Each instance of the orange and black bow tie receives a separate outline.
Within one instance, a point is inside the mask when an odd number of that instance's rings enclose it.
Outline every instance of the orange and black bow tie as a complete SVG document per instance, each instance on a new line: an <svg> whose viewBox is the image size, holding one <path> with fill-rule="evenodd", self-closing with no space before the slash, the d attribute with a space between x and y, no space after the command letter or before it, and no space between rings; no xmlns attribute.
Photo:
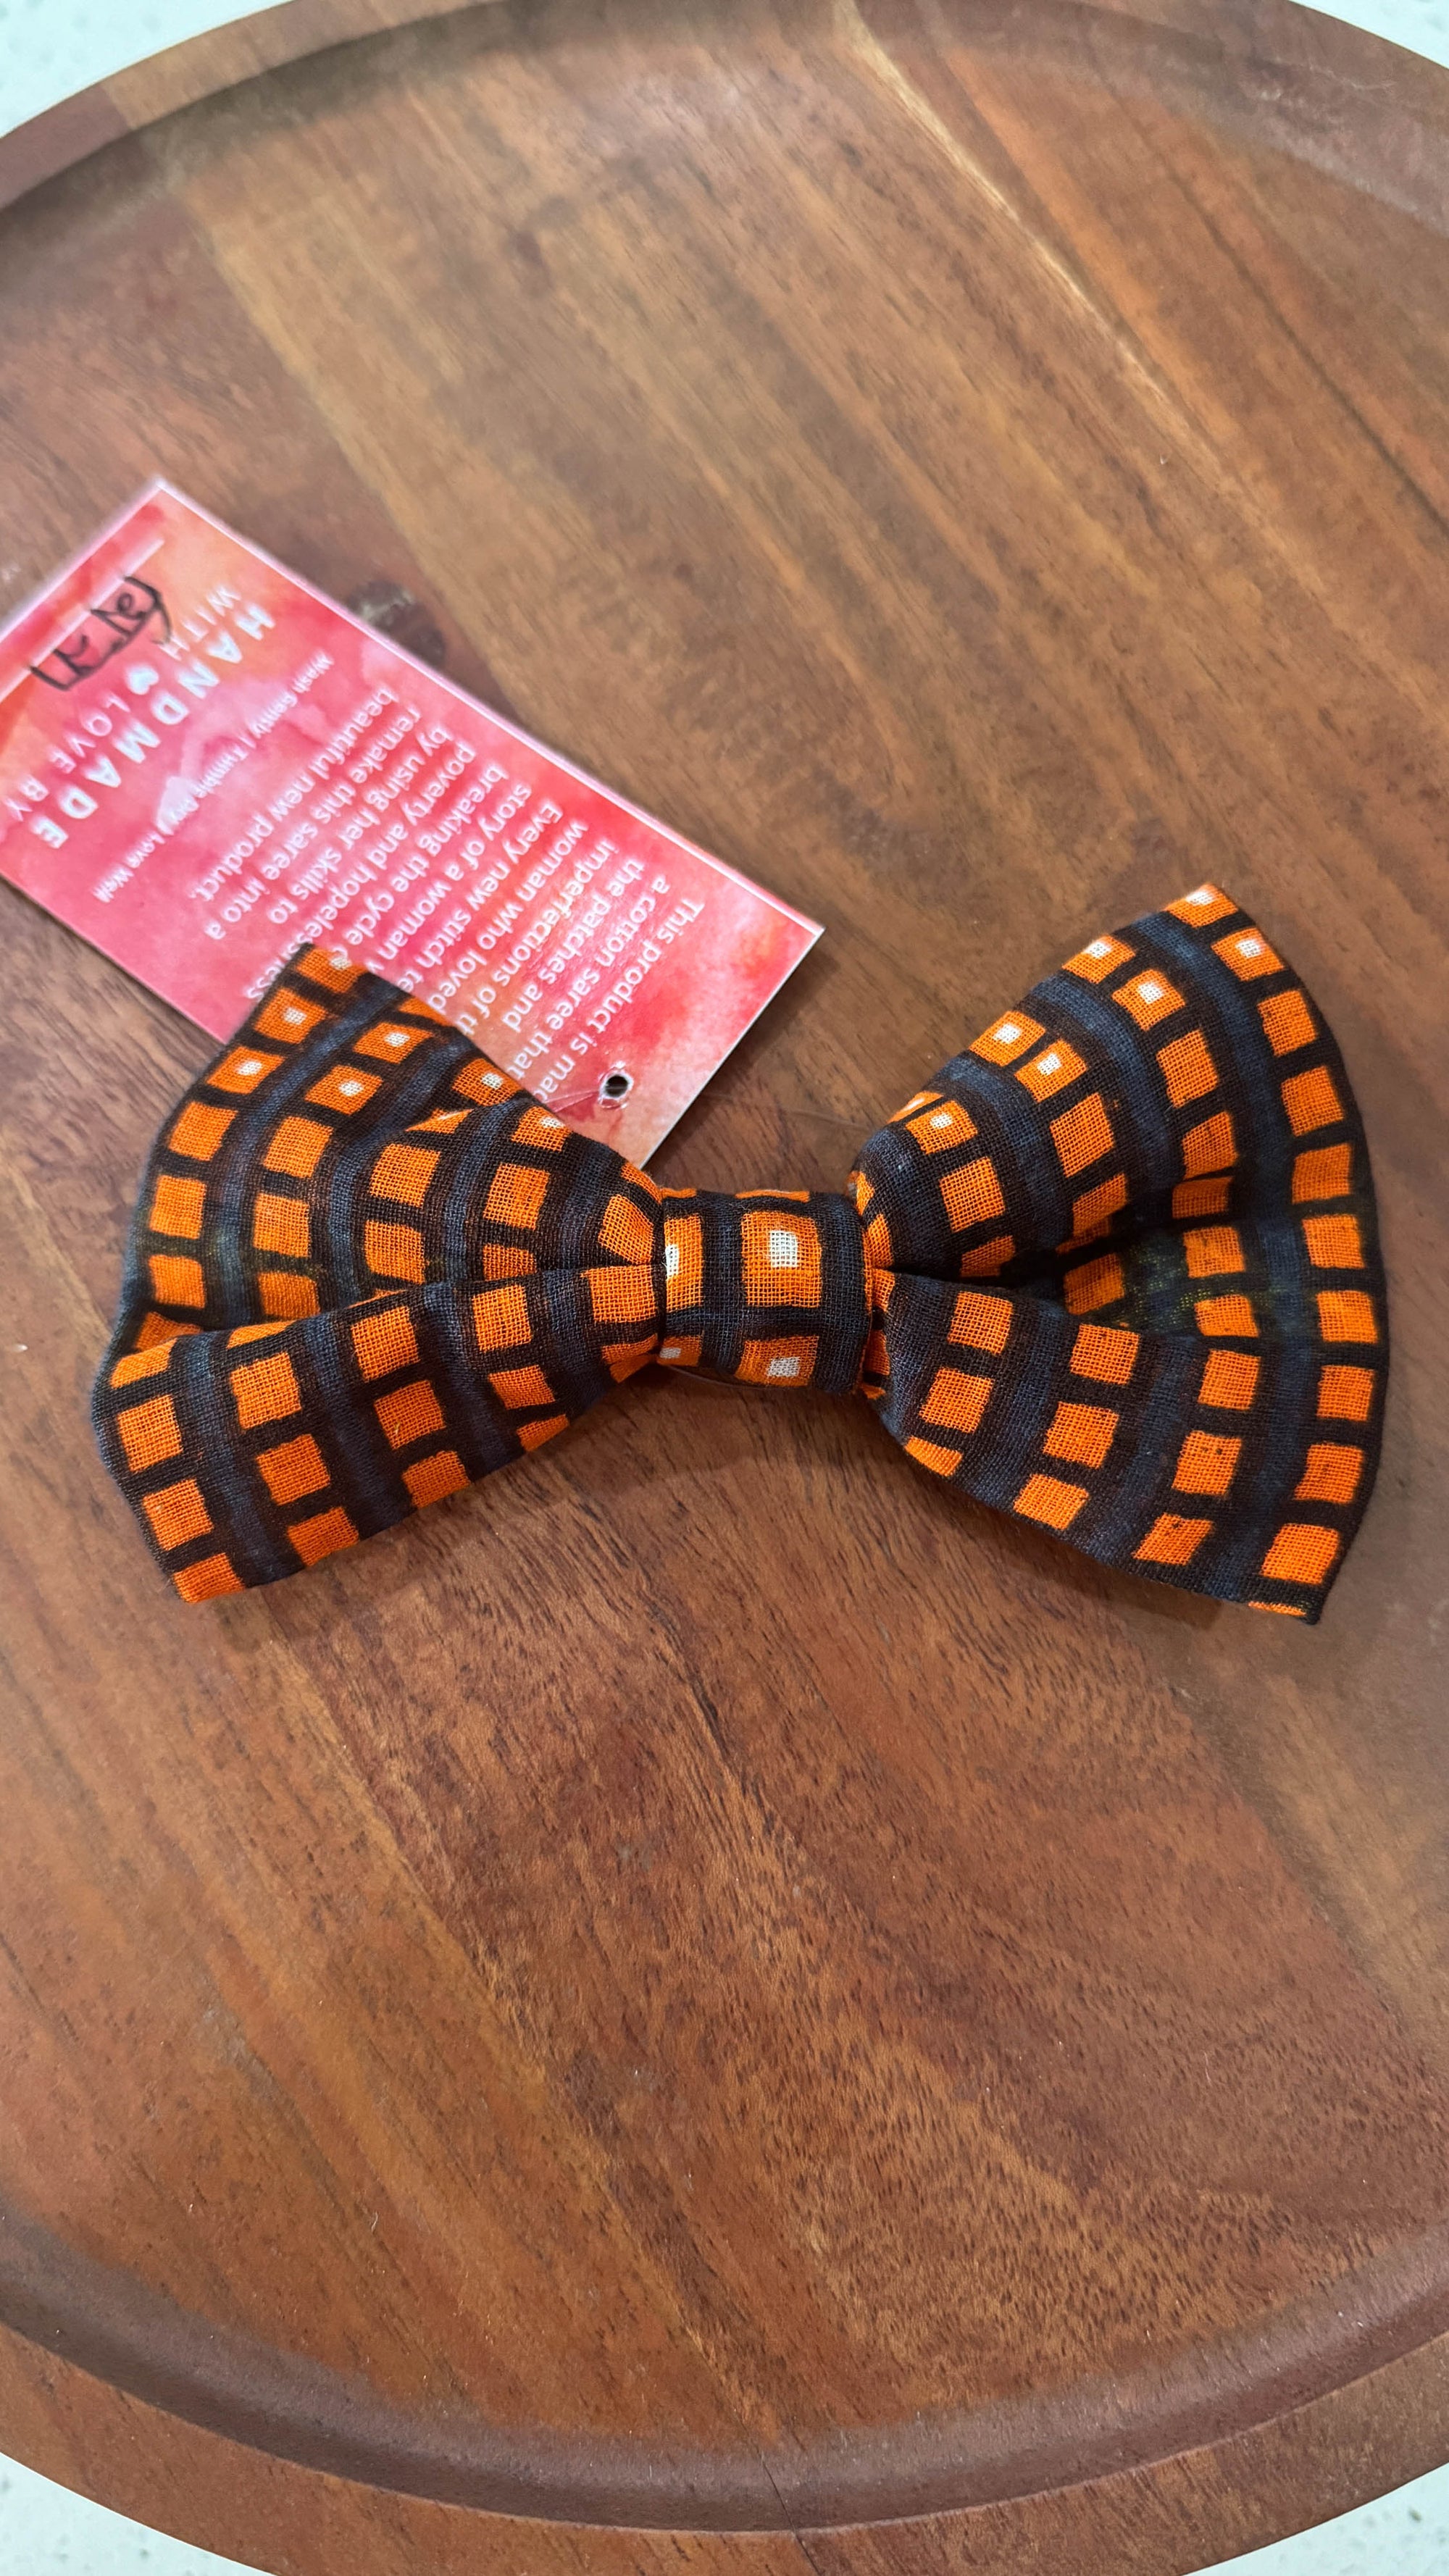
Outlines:
<svg viewBox="0 0 1449 2576"><path fill-rule="evenodd" d="M769 1387L863 1394L913 1461L970 1496L1055 1531L1097 1560L1215 1597L1314 1620L1366 1503L1377 1463L1388 1333L1370 1166L1356 1105L1324 1018L1262 932L1216 887L1205 886L1117 933L1094 938L953 1060L864 1146L850 1192L666 1190L607 1146L571 1130L425 1004L321 948L298 955L160 1133L133 1225L121 1317L95 1393L101 1449L182 1597L196 1601L291 1574L549 1442L614 1385L652 1361Z"/></svg>

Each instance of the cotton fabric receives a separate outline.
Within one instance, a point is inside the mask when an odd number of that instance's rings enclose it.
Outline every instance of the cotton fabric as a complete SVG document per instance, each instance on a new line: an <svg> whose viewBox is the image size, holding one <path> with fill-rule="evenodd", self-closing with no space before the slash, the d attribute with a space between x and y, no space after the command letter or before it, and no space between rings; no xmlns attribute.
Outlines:
<svg viewBox="0 0 1449 2576"><path fill-rule="evenodd" d="M1210 884L1081 949L955 1057L864 1145L848 1193L665 1188L606 1146L572 1130L427 1005L327 949L297 956L161 1129L132 1228L120 1317L94 1395L101 1451L182 1598L200 1601L292 1574L553 1441L594 1402L653 1361L780 1391L859 1392L919 1468L1132 1574L1314 1622L1363 1513L1378 1460L1389 1332L1371 1170L1357 1107L1328 1024L1291 969L1230 896Z"/></svg>

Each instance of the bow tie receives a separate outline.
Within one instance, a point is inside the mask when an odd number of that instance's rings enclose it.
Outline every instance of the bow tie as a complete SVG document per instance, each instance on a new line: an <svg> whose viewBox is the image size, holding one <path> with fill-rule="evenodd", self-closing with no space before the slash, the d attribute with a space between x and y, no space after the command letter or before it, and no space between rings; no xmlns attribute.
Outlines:
<svg viewBox="0 0 1449 2576"><path fill-rule="evenodd" d="M298 955L160 1132L133 1225L121 1317L95 1391L101 1449L180 1594L191 1602L274 1580L372 1534L553 1439L609 1389L652 1361L771 1388L862 1394L912 1460L962 1493L1056 1533L1101 1562L1218 1598L1314 1620L1366 1503L1377 1460L1388 1335L1372 1181L1362 1126L1333 1036L1299 981L1227 894L1207 885L1118 932L1095 938L994 1022L866 1143L847 1194L664 1188L607 1146L571 1130L428 1006L326 949Z"/></svg>

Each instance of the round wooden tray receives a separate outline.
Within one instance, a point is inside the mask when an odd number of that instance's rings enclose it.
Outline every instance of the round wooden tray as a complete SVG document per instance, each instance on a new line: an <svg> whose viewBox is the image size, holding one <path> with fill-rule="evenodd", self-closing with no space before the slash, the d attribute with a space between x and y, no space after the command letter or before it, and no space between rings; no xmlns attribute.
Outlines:
<svg viewBox="0 0 1449 2576"><path fill-rule="evenodd" d="M189 1611L166 1595L93 1455L84 1410L145 1142L207 1042L22 900L4 897L5 1440L0 1855L0 2445L148 2520L287 2576L534 2576L534 2571L1168 2576L1340 2509L1449 2451L1449 1897L1445 1861L1445 602L1449 597L1449 78L1278 0L1113 11L1026 0L549 0L434 17L260 76L107 146L0 217L6 416L0 583L12 603L157 468L339 596L385 574L429 603L459 679L827 922L827 938L657 1159L666 1181L838 1184L858 1140L968 1034L1089 933L1215 874L1261 915L1331 1014L1361 1096L1379 1175L1397 1342L1384 1473L1363 1534L1317 1632L1140 1585L946 1495L882 1439L866 1407L641 1380L527 1467L271 1592Z"/></svg>

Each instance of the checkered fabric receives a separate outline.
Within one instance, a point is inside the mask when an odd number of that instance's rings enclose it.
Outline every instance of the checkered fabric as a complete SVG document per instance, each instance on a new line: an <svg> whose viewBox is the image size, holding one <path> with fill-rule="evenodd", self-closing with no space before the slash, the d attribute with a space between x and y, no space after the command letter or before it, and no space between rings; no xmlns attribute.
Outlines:
<svg viewBox="0 0 1449 2576"><path fill-rule="evenodd" d="M863 1393L913 1461L970 1496L1058 1533L1098 1560L1213 1596L1314 1621L1368 1498L1378 1451L1388 1330L1368 1150L1340 1057L1322 1016L1262 932L1216 887L1204 886L1120 932L1093 939L950 1063L868 1142L844 1194L666 1189L606 1146L572 1131L427 1006L325 949L298 956L161 1131L134 1223L120 1320L95 1391L101 1449L182 1597L197 1601L293 1573L551 1441L611 1387L653 1361L769 1387Z"/></svg>

